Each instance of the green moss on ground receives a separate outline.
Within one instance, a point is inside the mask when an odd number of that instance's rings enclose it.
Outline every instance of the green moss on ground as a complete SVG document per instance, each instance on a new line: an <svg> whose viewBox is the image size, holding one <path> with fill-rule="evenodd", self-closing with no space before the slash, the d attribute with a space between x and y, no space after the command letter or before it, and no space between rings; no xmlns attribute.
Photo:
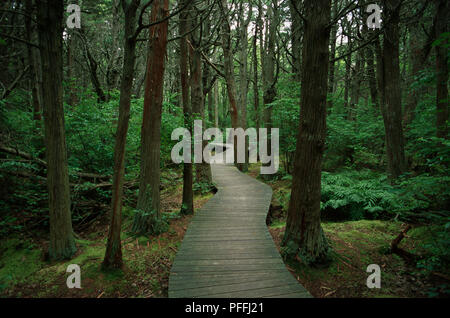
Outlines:
<svg viewBox="0 0 450 318"><path fill-rule="evenodd" d="M300 261L292 261L286 264L295 277L316 297L426 297L431 286L423 275L414 267L409 266L402 258L395 254L390 254L389 243L400 233L403 225L399 222L374 220L360 220L335 223L331 222L323 223L322 226L329 240L332 250L332 261L328 268L317 268L305 266ZM428 237L429 230L424 227L418 227L411 231L410 235L400 244L403 249L412 250L417 243L422 241ZM369 274L366 270L369 264L378 264L381 268L381 289L369 289L366 285L366 281ZM285 221L275 220L269 228L278 247L284 233Z"/></svg>
<svg viewBox="0 0 450 318"><path fill-rule="evenodd" d="M165 215L170 224L168 231L157 236L143 236L135 237L129 232L133 219L133 208L124 207L122 233L122 247L124 266L123 270L101 271L101 264L105 251L107 227L97 228L90 232L86 232L82 239L77 240L78 251L73 259L59 262L49 262L45 260L43 255L44 245L38 246L28 241L17 238L12 238L0 241L0 297L167 297L168 281L171 266L186 229L192 216L181 216L178 210L170 207L180 205L181 199L181 192L175 188L163 202L167 211ZM66 285L67 278L70 274L65 271L70 264L78 264L81 268L81 289L68 289ZM196 194L194 199L196 209L200 208L213 194Z"/></svg>

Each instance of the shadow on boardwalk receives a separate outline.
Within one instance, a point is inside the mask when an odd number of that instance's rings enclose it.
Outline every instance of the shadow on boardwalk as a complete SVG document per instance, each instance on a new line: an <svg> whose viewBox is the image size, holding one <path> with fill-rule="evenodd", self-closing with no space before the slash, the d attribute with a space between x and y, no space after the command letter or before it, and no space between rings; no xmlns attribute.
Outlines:
<svg viewBox="0 0 450 318"><path fill-rule="evenodd" d="M272 196L272 191L270 187L238 171L234 166L221 164L212 164L213 179L219 189L218 193L205 204L195 215L186 233L171 270L169 282L169 297L176 298L208 297L231 298L264 297L311 297L304 287L296 281L286 268L267 229L265 222Z"/></svg>

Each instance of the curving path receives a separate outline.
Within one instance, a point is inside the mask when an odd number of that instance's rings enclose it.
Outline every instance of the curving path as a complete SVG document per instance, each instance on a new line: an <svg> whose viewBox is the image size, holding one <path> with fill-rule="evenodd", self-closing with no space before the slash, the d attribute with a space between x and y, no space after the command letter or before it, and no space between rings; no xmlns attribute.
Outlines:
<svg viewBox="0 0 450 318"><path fill-rule="evenodd" d="M272 196L272 191L270 187L238 171L234 166L222 164L212 164L213 179L217 186L218 191L194 216L189 226L172 267L169 280L169 297L176 298L208 297L231 298L264 297L311 297L304 287L296 281L286 268L267 229L265 222Z"/></svg>

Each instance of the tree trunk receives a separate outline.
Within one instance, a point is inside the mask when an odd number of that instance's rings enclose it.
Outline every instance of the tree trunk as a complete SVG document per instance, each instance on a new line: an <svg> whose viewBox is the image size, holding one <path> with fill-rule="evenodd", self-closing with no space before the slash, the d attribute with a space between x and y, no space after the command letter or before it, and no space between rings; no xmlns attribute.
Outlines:
<svg viewBox="0 0 450 318"><path fill-rule="evenodd" d="M114 0L111 2L112 8L112 12L111 35L112 39L111 50L112 51L109 57L106 69L105 76L105 80L107 87L107 95L106 97L109 101L111 92L116 86L119 73L117 66L120 65L118 55L118 45L119 39L118 37L120 33L118 32L120 26L119 22L120 14L119 16L120 4L120 0Z"/></svg>
<svg viewBox="0 0 450 318"><path fill-rule="evenodd" d="M27 44L27 54L31 71L32 76L31 85L33 113L33 119L39 123L41 121L42 91L42 79L41 66L39 60L39 51L35 48ZM25 7L26 5L26 12L28 16L25 20L26 32L26 39L29 43L33 42L34 29L32 23L32 18L34 15L32 0L26 0Z"/></svg>
<svg viewBox="0 0 450 318"><path fill-rule="evenodd" d="M190 73L191 95L191 105L194 119L201 120L203 128L205 127L204 120L204 97L202 83L202 73L201 48L201 35L198 27L195 32L191 33L190 42ZM210 164L203 161L195 164L196 172L196 183L205 183L209 184L212 183L211 169ZM201 140L201 144L202 150L207 143L207 141L203 141L202 134L202 129L194 129L194 135L197 130L200 135L193 139L195 140ZM202 23L198 17L191 17L193 20L193 24Z"/></svg>
<svg viewBox="0 0 450 318"><path fill-rule="evenodd" d="M291 17L291 32L292 54L292 72L294 75L294 80L300 82L301 66L301 41L302 33L301 35L302 21L300 16L295 9L300 10L302 9L299 7L300 1L294 0L289 0L289 5Z"/></svg>
<svg viewBox="0 0 450 318"><path fill-rule="evenodd" d="M253 83L254 111L255 121L257 136L257 140L259 140L260 117L259 112L260 112L259 108L259 102L260 96L259 98L258 77L259 79L258 70L257 44L257 41L259 32L262 32L261 23L260 23L262 12L258 12L257 22L255 25L255 30L253 40Z"/></svg>
<svg viewBox="0 0 450 318"><path fill-rule="evenodd" d="M327 108L329 113L333 105L332 95L334 94L335 72L335 64L334 60L336 53L337 28L337 22L331 27L330 40L330 47L331 45L330 54L330 64L329 69L328 88L328 92L329 98ZM337 8L337 2L339 2L334 0L332 8L332 20L338 15Z"/></svg>
<svg viewBox="0 0 450 318"><path fill-rule="evenodd" d="M217 80L214 85L214 119L215 127L218 128L219 128L219 88L219 83Z"/></svg>
<svg viewBox="0 0 450 318"><path fill-rule="evenodd" d="M228 15L229 15L228 9L227 0L221 0L220 5L221 5L222 17L221 34L222 32L222 46L224 58L224 74L225 76L227 93L230 104L230 110L231 122L232 128L238 128L240 124L239 115L239 111L237 105L237 97L236 86L234 76L234 67L232 47L231 38L231 29ZM236 136L234 139L234 161L238 169L242 171L243 169L242 164L237 163L237 147Z"/></svg>
<svg viewBox="0 0 450 318"><path fill-rule="evenodd" d="M144 99L143 119L141 133L141 153L140 176L139 192L137 204L137 208L138 212L135 217L132 230L135 233L142 234L151 233L152 231L155 219L160 217L160 198L159 194L160 180L160 165L161 123L163 96L163 84L167 43L168 20L149 27L149 32L150 36L148 48L146 80ZM168 0L154 0L150 19L151 23L160 20L166 17L168 13Z"/></svg>
<svg viewBox="0 0 450 318"><path fill-rule="evenodd" d="M380 105L385 109L382 111L385 129L386 149L388 165L388 171L391 181L396 179L406 171L406 163L404 151L404 142L402 122L402 114L400 78L399 55L399 15L401 0L384 0L386 16L390 18L390 22L385 27L382 55L382 86L384 93L384 102Z"/></svg>
<svg viewBox="0 0 450 318"><path fill-rule="evenodd" d="M124 40L124 60L122 72L122 78L120 90L119 110L119 114L114 153L114 167L111 209L110 224L106 251L102 266L104 269L115 268L121 268L123 263L122 259L121 240L122 205L125 164L125 156L126 138L129 124L131 95L134 73L134 66L136 58L136 40L133 36L135 31L136 12L139 6L140 0L134 0L129 4L124 0L122 0L122 6L125 15Z"/></svg>
<svg viewBox="0 0 450 318"><path fill-rule="evenodd" d="M328 244L320 224L321 169L322 159L325 145L326 129L326 104L329 63L323 61L329 61L329 41L330 31L328 27L331 11L331 0L305 0L306 23L304 36L302 61L303 62L300 119L298 132L291 192L285 233L282 244L286 247L286 257L292 257L299 256L303 262L310 264L321 263L327 261L328 249Z"/></svg>
<svg viewBox="0 0 450 318"><path fill-rule="evenodd" d="M240 95L239 102L240 106L241 122L241 127L245 130L247 127L247 96L248 80L247 75L248 69L248 65L247 61L248 57L248 26L250 22L252 15L252 9L250 1L249 4L249 8L247 12L247 17L245 17L245 9L243 4L241 1L240 8L240 20L239 24L240 48L239 56L240 60L240 68L239 72L240 82ZM248 161L249 157L248 150L248 141L246 137L245 144L245 163L242 164L242 171L244 172L248 171Z"/></svg>
<svg viewBox="0 0 450 318"><path fill-rule="evenodd" d="M63 32L62 26L64 7L64 1L56 0L51 3L42 1L38 3L38 15L41 21L38 25L39 35L39 43L41 50L41 56L43 87L43 104L45 133L46 155L48 165L47 172L47 180L49 195L50 229L50 237L49 256L51 260L71 258L76 251L75 241L73 235L70 206L70 194L67 155L64 122L63 99L63 50L62 46Z"/></svg>
<svg viewBox="0 0 450 318"><path fill-rule="evenodd" d="M350 104L349 113L349 120L356 120L356 109L359 102L360 94L360 88L362 80L361 74L363 74L364 66L362 51L361 50L356 53L356 57L355 66L351 73L352 73L351 90Z"/></svg>
<svg viewBox="0 0 450 318"><path fill-rule="evenodd" d="M276 65L275 48L276 35L278 20L278 14L277 1L275 0L270 3L273 5L268 7L268 15L270 18L270 22L268 22L265 43L266 46L262 55L262 62L261 60L263 76L263 97L264 109L263 114L264 126L268 132L267 144L268 154L271 155L271 139L270 137L272 125L272 107L270 104L274 102L276 97L276 85L277 79L275 76L275 63ZM261 176L266 180L272 179L273 175L265 174Z"/></svg>
<svg viewBox="0 0 450 318"><path fill-rule="evenodd" d="M180 72L181 92L185 127L187 127L192 137L192 111L190 103L189 91L190 83L188 72L188 58L189 60L188 51L187 36L183 36L180 40ZM183 191L181 211L182 214L194 214L193 197L193 174L192 163L183 162ZM188 20L189 16L187 12L190 8L186 8L183 12L180 13L179 28L179 35L183 34L190 28ZM182 0L179 6L184 6L187 0Z"/></svg>
<svg viewBox="0 0 450 318"><path fill-rule="evenodd" d="M448 90L448 50L443 43L441 43L435 47L436 51L436 71L437 75L436 94L436 103L437 107L436 112L436 117L437 137L448 139L448 123L449 113ZM448 15L449 5L447 0L439 0L436 5L436 37L438 37L444 33L449 31L448 24Z"/></svg>
<svg viewBox="0 0 450 318"><path fill-rule="evenodd" d="M376 83L375 63L374 60L375 60L374 55L374 45L369 45L366 49L367 70L367 74L369 85L370 91L371 103L376 107L374 108L379 109L379 104L378 93Z"/></svg>

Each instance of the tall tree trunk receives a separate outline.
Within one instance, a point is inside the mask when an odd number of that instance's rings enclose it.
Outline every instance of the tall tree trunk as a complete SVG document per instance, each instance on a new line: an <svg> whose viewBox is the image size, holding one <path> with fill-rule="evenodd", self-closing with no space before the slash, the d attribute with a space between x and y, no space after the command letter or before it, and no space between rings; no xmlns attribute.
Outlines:
<svg viewBox="0 0 450 318"><path fill-rule="evenodd" d="M363 55L362 54L363 51L359 50L356 54L355 68L352 70L351 91L350 102L349 115L349 119L356 120L356 109L359 102L360 94L360 88L362 80L361 74L363 73L364 67Z"/></svg>
<svg viewBox="0 0 450 318"><path fill-rule="evenodd" d="M248 26L250 22L252 15L252 9L250 1L249 4L249 8L247 12L247 18L245 15L246 11L244 7L243 2L241 2L240 7L239 34L240 38L240 53L239 51L240 67L239 73L240 81L240 95L239 102L240 106L241 122L241 127L245 130L247 127L247 98L248 80L247 75L248 69L248 65L247 61L248 57ZM248 150L248 141L246 137L245 143L246 145L245 150L245 162L242 166L242 171L248 171L248 161L249 157Z"/></svg>
<svg viewBox="0 0 450 318"><path fill-rule="evenodd" d="M292 54L292 72L294 75L294 80L300 82L301 66L301 38L302 36L301 32L302 24L302 20L300 16L297 12L297 10L301 10L300 5L301 2L296 0L289 0L289 4L291 19L291 32Z"/></svg>
<svg viewBox="0 0 450 318"><path fill-rule="evenodd" d="M202 40L200 31L198 27L195 32L191 33L190 42L190 73L191 95L191 105L194 119L201 120L203 128L205 127L204 114L205 96L202 85L202 73L201 48L201 44ZM210 164L203 161L195 164L196 172L196 182L209 184L212 182L211 169ZM207 142L202 139L202 129L194 129L194 135L197 130L200 135L193 139L195 140L201 140L201 145L202 149L206 146ZM202 23L198 17L191 17L193 20L193 24ZM204 76L209 77L208 73Z"/></svg>
<svg viewBox="0 0 450 318"><path fill-rule="evenodd" d="M262 55L262 62L263 96L264 109L263 114L264 126L267 130L269 136L271 132L272 124L272 107L270 104L274 102L276 97L276 85L277 79L275 76L275 66L276 62L275 51L276 34L278 22L278 7L277 0L273 0L268 8L268 15L270 18L270 22L268 22L265 43L266 46ZM268 137L267 142L267 148L270 156L271 154L271 138ZM265 174L261 176L266 180L270 179L274 176L269 174Z"/></svg>
<svg viewBox="0 0 450 318"><path fill-rule="evenodd" d="M382 55L382 85L384 101L381 105L384 109L382 112L384 121L385 131L387 162L388 160L388 172L391 180L397 179L406 169L406 163L404 151L404 141L402 123L402 114L400 78L399 53L399 15L401 0L384 0L386 16L390 18L390 22L385 27Z"/></svg>
<svg viewBox="0 0 450 318"><path fill-rule="evenodd" d="M129 2L122 0L122 7L125 15L124 40L124 60L122 72L122 78L120 90L119 109L119 114L114 153L114 168L112 194L110 222L106 252L102 265L104 269L115 268L121 268L123 263L122 259L121 238L121 233L123 189L125 165L125 156L126 138L129 124L131 95L134 73L134 66L136 58L136 40L134 36L136 15L140 0L133 0Z"/></svg>
<svg viewBox="0 0 450 318"><path fill-rule="evenodd" d="M219 128L219 83L217 80L214 85L214 122L215 126L213 127Z"/></svg>
<svg viewBox="0 0 450 318"><path fill-rule="evenodd" d="M190 83L188 71L188 59L189 61L188 51L187 36L183 36L180 40L180 72L181 92L185 127L187 127L192 137L193 134L192 127L192 111L189 94ZM183 165L183 189L181 213L184 214L194 214L193 195L193 172L192 163L184 162ZM188 21L189 16L188 13L189 8L187 8L182 12L180 13L179 28L179 35L183 34L190 29L190 25ZM188 0L180 0L180 6L184 6Z"/></svg>
<svg viewBox="0 0 450 318"><path fill-rule="evenodd" d="M329 61L329 41L330 31L328 27L331 11L331 0L305 0L305 6L306 18L302 62L303 61L300 119L298 132L291 192L285 234L282 242L287 251L286 256L291 257L299 256L303 262L311 264L326 262L328 253L328 244L320 224L321 171L322 159L325 145L326 129L326 104L329 63L323 61Z"/></svg>
<svg viewBox="0 0 450 318"><path fill-rule="evenodd" d="M237 103L237 96L235 80L234 75L234 67L232 47L231 36L231 29L228 15L229 15L228 9L227 0L221 0L220 4L221 8L222 18L221 32L222 42L222 46L224 58L224 74L225 76L227 93L230 104L230 110L231 122L232 128L238 128L240 125L240 117L238 108ZM234 141L234 161L238 169L242 171L243 169L242 164L237 163L237 139L235 136Z"/></svg>
<svg viewBox="0 0 450 318"><path fill-rule="evenodd" d="M329 98L327 108L329 112L333 105L332 95L334 94L335 72L335 64L334 60L336 53L337 28L337 22L331 27L330 40L330 62L329 71L328 86L328 90ZM332 8L332 20L338 15L337 9L337 5L338 1L334 1Z"/></svg>
<svg viewBox="0 0 450 318"><path fill-rule="evenodd" d="M375 107L377 110L379 107L379 101L376 81L375 64L374 49L375 51L374 45L370 45L365 49L367 64L367 75L369 84L370 92L371 102Z"/></svg>
<svg viewBox="0 0 450 318"><path fill-rule="evenodd" d="M261 23L260 23L262 12L258 12L257 23L255 23L255 28L253 40L253 51L252 49L253 57L253 87L254 107L254 111L255 121L257 136L257 140L259 140L260 117L259 112L260 112L259 108L259 99L260 99L259 95L258 80L259 76L258 72L257 41L259 32L262 32Z"/></svg>
<svg viewBox="0 0 450 318"><path fill-rule="evenodd" d="M146 80L144 99L143 119L141 133L141 154L140 175L139 192L137 204L137 208L138 212L135 217L132 230L135 233L151 233L156 218L160 218L160 198L159 194L160 180L160 165L161 123L163 96L163 84L167 43L168 20L149 27L149 32L150 36L148 48ZM164 19L168 14L168 0L154 0L150 20L152 22Z"/></svg>
<svg viewBox="0 0 450 318"><path fill-rule="evenodd" d="M112 11L111 34L112 39L111 50L111 54L109 57L107 65L105 74L106 76L105 80L107 88L107 94L106 99L109 100L111 92L116 86L119 73L117 66L120 65L118 56L119 50L118 51L119 33L119 22L120 14L119 16L120 6L120 0L113 0L111 4L112 6Z"/></svg>
<svg viewBox="0 0 450 318"><path fill-rule="evenodd" d="M43 103L47 167L47 182L49 194L50 235L49 258L54 260L72 257L76 251L75 241L73 235L70 206L70 195L67 154L64 122L63 99L63 50L62 46L63 32L62 26L64 7L64 0L56 0L51 3L44 1L38 2L38 15L41 21L38 25L39 35L39 43L41 50L41 56L43 87Z"/></svg>
<svg viewBox="0 0 450 318"><path fill-rule="evenodd" d="M344 111L347 115L347 118L350 118L349 113L350 115L349 108L349 98L351 86L351 82L352 62L352 54L350 54L344 59L345 63L345 67L344 86ZM348 37L348 50L351 51L353 47L353 45L351 37ZM351 28L350 23L346 20L347 26L347 34L351 35Z"/></svg>
<svg viewBox="0 0 450 318"><path fill-rule="evenodd" d="M33 113L33 119L38 122L42 121L41 120L42 98L42 78L41 67L39 59L39 50L29 45L27 45L27 53L32 76L31 84ZM33 5L32 0L26 0L25 7L26 5L26 12L28 16L25 20L26 32L26 40L31 43L33 40L35 34L34 29L32 23L32 18L34 15Z"/></svg>
<svg viewBox="0 0 450 318"><path fill-rule="evenodd" d="M449 111L448 88L448 50L443 43L441 43L435 47L436 51L436 71L437 75L436 82L437 80L436 89L436 103L437 107L436 112L436 117L437 137L448 139L448 127ZM449 5L447 0L439 0L436 4L436 37L438 37L444 33L449 31L448 22L449 12Z"/></svg>

